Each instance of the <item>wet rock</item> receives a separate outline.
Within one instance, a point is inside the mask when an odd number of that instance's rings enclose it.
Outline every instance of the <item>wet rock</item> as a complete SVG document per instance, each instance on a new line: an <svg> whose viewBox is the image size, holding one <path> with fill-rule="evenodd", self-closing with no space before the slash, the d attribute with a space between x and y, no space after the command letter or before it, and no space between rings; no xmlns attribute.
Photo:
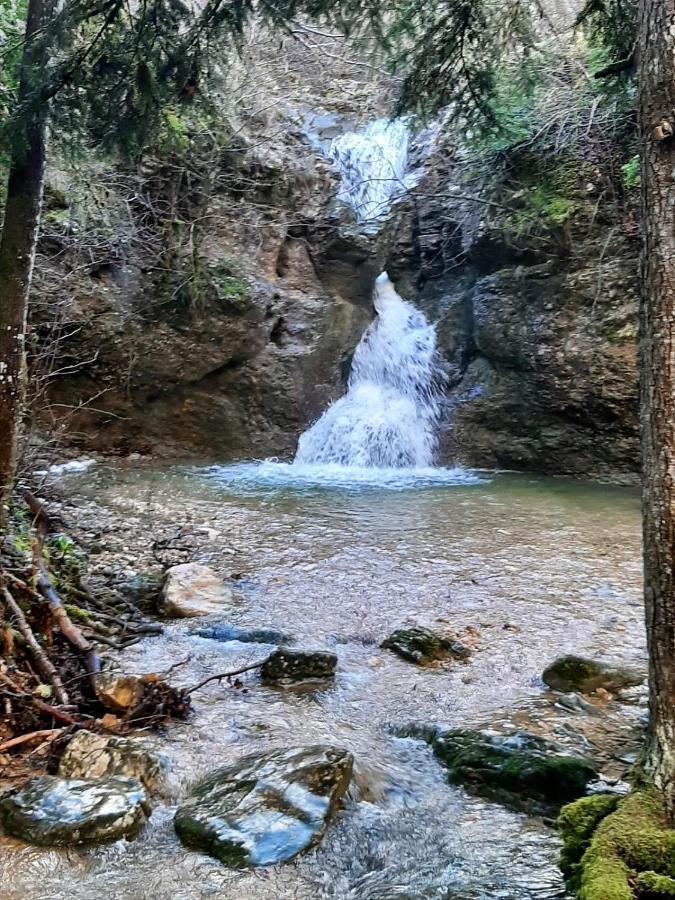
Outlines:
<svg viewBox="0 0 675 900"><path fill-rule="evenodd" d="M487 731L458 729L439 733L431 743L436 756L447 766L449 780L471 786L501 802L519 801L516 805L528 805L522 800L556 804L562 804L583 795L588 782L597 775L597 768L593 762L585 758L568 755L555 745L538 736L525 732L517 732L507 735Z"/></svg>
<svg viewBox="0 0 675 900"><path fill-rule="evenodd" d="M611 692L615 692L628 687L640 685L645 679L644 675L634 670L623 667L616 667L597 661L573 655L569 655L558 658L546 668L542 676L543 681L552 689L567 692L591 693L600 689Z"/></svg>
<svg viewBox="0 0 675 900"><path fill-rule="evenodd" d="M201 628L196 631L197 636L223 642L236 641L246 643L255 643L279 645L291 643L293 639L281 631L270 628L240 628L236 626L222 625L218 626Z"/></svg>
<svg viewBox="0 0 675 900"><path fill-rule="evenodd" d="M117 583L115 587L127 600L143 611L152 611L156 609L160 601L164 579L162 575L154 573L148 573L138 575Z"/></svg>
<svg viewBox="0 0 675 900"><path fill-rule="evenodd" d="M189 797L178 809L174 821L176 831L183 844L204 851L232 867L267 865L288 861L320 839L350 782L353 763L352 755L345 750L319 746L283 749L245 757L233 765L216 771L195 787Z"/></svg>
<svg viewBox="0 0 675 900"><path fill-rule="evenodd" d="M97 675L95 687L97 698L108 709L117 712L127 712L137 706L144 694L145 685L139 676L110 672L104 672Z"/></svg>
<svg viewBox="0 0 675 900"><path fill-rule="evenodd" d="M269 656L261 668L261 677L264 682L291 683L300 681L331 678L334 676L337 664L337 655L329 651L319 650L295 650L287 648L280 648Z"/></svg>
<svg viewBox="0 0 675 900"><path fill-rule="evenodd" d="M196 563L185 563L172 567L167 571L161 599L161 611L168 617L184 618L203 616L221 613L232 600L232 591L210 567Z"/></svg>
<svg viewBox="0 0 675 900"><path fill-rule="evenodd" d="M42 776L33 779L21 788L8 791L0 797L0 823L7 834L23 839L31 843L48 846L62 846L92 842L103 842L133 836L145 821L148 808L145 790L138 780L125 778L77 779L62 779L49 776Z"/></svg>
<svg viewBox="0 0 675 900"><path fill-rule="evenodd" d="M142 783L150 793L157 791L163 784L168 767L166 761L157 757L147 750L139 741L126 738L96 734L84 730L77 733L71 740L61 758L58 771L59 776L63 778L99 778L107 776L117 776L134 779Z"/></svg>
<svg viewBox="0 0 675 900"><path fill-rule="evenodd" d="M428 629L419 627L396 629L391 635L382 642L380 646L390 650L406 660L420 665L424 665L437 660L449 658L465 659L470 656L470 649L459 641L444 637Z"/></svg>

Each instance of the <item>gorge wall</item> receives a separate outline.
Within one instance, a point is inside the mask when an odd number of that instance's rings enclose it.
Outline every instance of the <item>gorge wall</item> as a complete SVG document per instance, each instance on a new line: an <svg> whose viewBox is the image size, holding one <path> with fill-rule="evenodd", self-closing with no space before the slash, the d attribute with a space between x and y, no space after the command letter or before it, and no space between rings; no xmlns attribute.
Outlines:
<svg viewBox="0 0 675 900"><path fill-rule="evenodd" d="M214 145L192 137L179 151L160 150L141 172L86 170L88 204L79 201L71 172L52 171L36 279L33 330L36 365L52 369L42 384L42 423L63 431L69 441L88 449L223 458L293 454L299 433L344 389L351 354L372 315L370 295L373 279L385 264L401 293L416 301L438 325L439 340L450 374L441 461L629 479L637 472L636 279L637 243L630 195L605 202L604 174L576 179L565 216L543 209L525 229L513 220L532 213L523 197L523 172L508 170L498 204L485 204L480 171L467 192L458 173L458 151L442 138L429 156L427 137L413 147L413 162L422 176L378 236L363 234L338 196L338 177L322 150L338 131L358 127L389 111L391 84L376 71L364 77L359 62L344 56L343 66L314 66L304 50L286 56L283 78L271 46L260 95Z"/></svg>

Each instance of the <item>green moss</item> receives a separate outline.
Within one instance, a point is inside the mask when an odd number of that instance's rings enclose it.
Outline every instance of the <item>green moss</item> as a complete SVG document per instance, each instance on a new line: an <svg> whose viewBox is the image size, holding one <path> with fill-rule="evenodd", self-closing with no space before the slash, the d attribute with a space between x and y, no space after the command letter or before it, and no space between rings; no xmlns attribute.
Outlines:
<svg viewBox="0 0 675 900"><path fill-rule="evenodd" d="M65 609L71 619L78 621L87 622L91 619L89 612L73 604L65 604Z"/></svg>
<svg viewBox="0 0 675 900"><path fill-rule="evenodd" d="M675 898L675 879L649 871L640 873L635 880L635 886L641 894L645 894L655 898Z"/></svg>
<svg viewBox="0 0 675 900"><path fill-rule="evenodd" d="M574 887L578 887L578 900L635 900L631 884L636 883L643 873L648 873L647 882L657 876L665 876L666 880L660 882L668 887L675 875L675 832L667 826L661 799L656 791L648 789L633 793L619 803L615 811L604 817L598 826L580 862ZM574 811L566 815L575 819Z"/></svg>
<svg viewBox="0 0 675 900"><path fill-rule="evenodd" d="M583 797L563 807L557 820L557 825L563 840L563 846L560 863L561 868L566 875L573 876L580 860L586 850L597 827L604 818L616 809L619 799L616 795L602 794L588 797Z"/></svg>
<svg viewBox="0 0 675 900"><path fill-rule="evenodd" d="M640 165L639 156L635 155L625 164L621 168L623 186L628 190L632 190L640 186Z"/></svg>

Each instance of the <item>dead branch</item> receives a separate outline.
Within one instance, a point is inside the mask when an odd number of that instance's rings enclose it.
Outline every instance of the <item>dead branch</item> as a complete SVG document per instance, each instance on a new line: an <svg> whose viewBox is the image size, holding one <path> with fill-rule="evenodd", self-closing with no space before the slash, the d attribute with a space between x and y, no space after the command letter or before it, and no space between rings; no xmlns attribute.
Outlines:
<svg viewBox="0 0 675 900"><path fill-rule="evenodd" d="M65 705L69 704L69 698L56 667L51 662L38 642L20 607L4 584L0 590L3 600L33 657L38 670L47 680L52 687L55 699L61 704Z"/></svg>
<svg viewBox="0 0 675 900"><path fill-rule="evenodd" d="M220 681L226 678L230 678L243 673L261 668L264 664L265 660L263 661L243 667L239 669L210 676L194 686L186 690L184 694L189 695L200 689L212 681Z"/></svg>
<svg viewBox="0 0 675 900"><path fill-rule="evenodd" d="M0 745L0 753L3 753L10 749L23 744L46 738L52 741L66 729L63 728L50 729L40 730L21 735L8 740Z"/></svg>

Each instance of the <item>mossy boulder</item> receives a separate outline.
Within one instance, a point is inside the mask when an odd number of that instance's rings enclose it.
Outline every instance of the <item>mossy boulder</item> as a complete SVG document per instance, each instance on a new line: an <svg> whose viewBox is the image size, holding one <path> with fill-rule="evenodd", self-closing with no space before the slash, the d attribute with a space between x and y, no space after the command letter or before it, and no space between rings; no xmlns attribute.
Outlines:
<svg viewBox="0 0 675 900"><path fill-rule="evenodd" d="M459 641L438 634L429 629L415 626L396 630L380 644L381 648L390 650L406 660L421 665L425 665L437 660L450 658L465 659L470 655L469 649Z"/></svg>
<svg viewBox="0 0 675 900"><path fill-rule="evenodd" d="M557 659L545 669L542 676L543 682L552 689L565 692L574 691L587 694L600 688L612 692L641 684L645 679L645 675L630 668L614 666L575 655L567 655Z"/></svg>
<svg viewBox="0 0 675 900"><path fill-rule="evenodd" d="M144 822L149 808L145 791L140 782L134 779L117 777L86 779L64 779L41 775L31 780L21 788L8 791L0 797L0 824L6 833L32 843L45 846L65 846L93 842L111 841L135 835Z"/></svg>
<svg viewBox="0 0 675 900"><path fill-rule="evenodd" d="M576 804L561 811L560 819L564 841L563 858L570 887L577 892L578 900L633 900L637 897L654 900L675 895L667 893L675 884L675 830L668 827L661 798L655 790L648 789L631 793L617 804L615 810L599 818L599 823L589 839L592 815L588 816L584 824L584 810ZM579 850L583 839L588 844L578 864L573 862L573 849Z"/></svg>
<svg viewBox="0 0 675 900"><path fill-rule="evenodd" d="M288 861L321 839L351 780L353 757L346 750L321 746L277 750L245 757L233 765L214 772L194 788L190 796L177 810L174 825L180 840L189 847L201 850L234 868L275 864Z"/></svg>
<svg viewBox="0 0 675 900"><path fill-rule="evenodd" d="M567 754L558 747L538 736L523 731L505 735L487 731L458 729L439 733L431 743L436 756L447 766L449 780L465 785L500 802L536 811L540 808L556 806L583 795L587 782L597 775L597 767L588 759Z"/></svg>
<svg viewBox="0 0 675 900"><path fill-rule="evenodd" d="M598 794L593 796L583 797L563 807L557 820L557 826L563 840L563 847L561 852L560 867L566 876L573 877L583 854L586 850L597 827L604 818L616 809L620 797L613 794Z"/></svg>

